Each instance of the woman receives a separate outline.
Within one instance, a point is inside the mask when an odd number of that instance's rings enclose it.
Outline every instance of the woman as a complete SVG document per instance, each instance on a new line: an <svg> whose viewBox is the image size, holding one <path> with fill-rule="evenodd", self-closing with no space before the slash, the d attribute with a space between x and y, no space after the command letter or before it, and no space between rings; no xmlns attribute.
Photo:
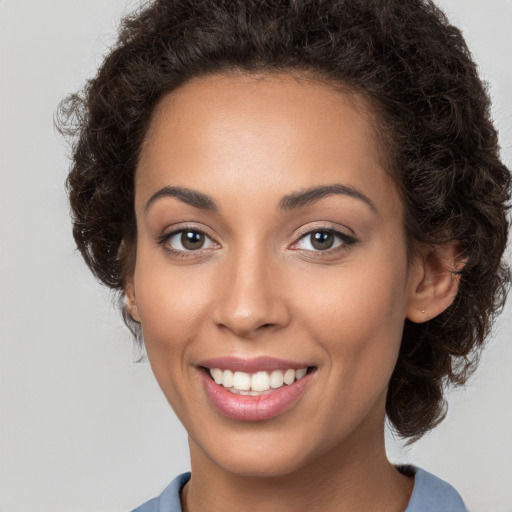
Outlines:
<svg viewBox="0 0 512 512"><path fill-rule="evenodd" d="M439 423L445 413L443 390L445 384L464 384L505 295L509 272L501 258L506 244L510 173L499 159L497 137L489 117L489 103L462 36L431 3L420 1L203 1L170 0L153 2L125 21L118 42L84 92L64 105L77 137L68 183L73 211L75 239L89 267L102 282L121 293L125 320L145 348L158 384L189 434L192 473L179 476L160 496L139 507L136 511L264 510L465 511L463 500L451 486L416 467L393 467L384 451L384 424L386 417L400 435L413 442Z"/></svg>

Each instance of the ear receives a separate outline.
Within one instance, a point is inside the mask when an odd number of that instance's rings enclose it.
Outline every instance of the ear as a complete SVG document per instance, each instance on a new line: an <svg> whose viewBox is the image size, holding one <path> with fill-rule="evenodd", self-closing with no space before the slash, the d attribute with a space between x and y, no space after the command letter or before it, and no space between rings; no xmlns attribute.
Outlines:
<svg viewBox="0 0 512 512"><path fill-rule="evenodd" d="M465 263L460 246L456 240L445 244L433 246L427 245L420 248L410 269L408 302L406 315L408 319L416 323L421 323L432 319L448 308L454 300L458 290L459 276L456 272L461 270Z"/></svg>
<svg viewBox="0 0 512 512"><path fill-rule="evenodd" d="M126 279L125 292L125 301L127 309L132 319L139 323L141 322L140 317L138 310L136 299L134 280L133 273Z"/></svg>

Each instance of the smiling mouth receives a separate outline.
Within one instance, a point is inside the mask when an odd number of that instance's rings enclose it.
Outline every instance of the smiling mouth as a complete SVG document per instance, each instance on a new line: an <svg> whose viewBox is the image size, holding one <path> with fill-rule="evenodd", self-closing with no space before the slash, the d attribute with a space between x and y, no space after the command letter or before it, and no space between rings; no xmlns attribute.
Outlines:
<svg viewBox="0 0 512 512"><path fill-rule="evenodd" d="M233 371L228 369L212 368L203 367L204 370L215 383L233 394L253 396L258 396L271 393L275 390L288 386L301 379L308 374L316 370L316 367L305 367L297 369L290 368L284 370L278 369L271 371L260 371L253 373L249 373L241 371Z"/></svg>

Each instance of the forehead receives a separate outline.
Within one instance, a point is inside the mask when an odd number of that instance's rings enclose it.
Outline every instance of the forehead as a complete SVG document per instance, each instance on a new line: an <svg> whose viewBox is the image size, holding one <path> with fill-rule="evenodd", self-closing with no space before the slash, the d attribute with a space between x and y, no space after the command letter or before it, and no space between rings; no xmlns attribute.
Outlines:
<svg viewBox="0 0 512 512"><path fill-rule="evenodd" d="M351 124L353 135L364 135L369 145L373 145L379 135L375 128L379 123L374 122L376 115L367 100L347 87L301 75L289 73L257 73L230 72L194 78L162 98L154 111L145 141L155 136L155 131L161 130L163 124L167 124L167 133L171 136L170 125L175 124L176 128L196 130L199 126L203 132L209 126L213 132L223 131L231 127L238 129L237 125L248 120L253 127L268 130L272 124L277 132L282 134L304 130L304 120L309 126L308 138L316 133L324 139L330 130L333 137L342 136L346 139L350 135L349 130L338 133L341 126ZM179 135L176 130L172 135Z"/></svg>
<svg viewBox="0 0 512 512"><path fill-rule="evenodd" d="M143 145L136 178L136 190L176 185L214 190L221 178L224 186L232 184L240 194L247 187L260 190L263 184L291 189L306 188L342 180L346 184L371 189L389 185L389 177L383 168L375 132L375 117L367 101L354 92L336 90L323 82L289 74L253 75L239 73L208 76L194 79L163 98L156 108Z"/></svg>

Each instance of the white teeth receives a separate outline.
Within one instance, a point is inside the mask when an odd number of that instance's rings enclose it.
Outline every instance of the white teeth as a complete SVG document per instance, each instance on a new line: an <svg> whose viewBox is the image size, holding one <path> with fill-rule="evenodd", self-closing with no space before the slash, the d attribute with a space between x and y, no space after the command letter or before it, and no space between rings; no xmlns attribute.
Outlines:
<svg viewBox="0 0 512 512"><path fill-rule="evenodd" d="M239 390L243 390L245 391L251 389L251 378L249 374L244 372L243 372L238 371L234 373L233 386L235 389Z"/></svg>
<svg viewBox="0 0 512 512"><path fill-rule="evenodd" d="M295 380L295 376L296 374L295 370L291 369L288 369L284 374L284 383L288 385L292 384Z"/></svg>
<svg viewBox="0 0 512 512"><path fill-rule="evenodd" d="M245 395L254 396L258 396L262 394L261 392L250 390L237 390L234 388L233 388L229 391L235 394Z"/></svg>
<svg viewBox="0 0 512 512"><path fill-rule="evenodd" d="M223 381L223 374L222 370L218 369L219 368L215 368L211 370L211 374L217 384L221 384Z"/></svg>
<svg viewBox="0 0 512 512"><path fill-rule="evenodd" d="M254 374L251 378L251 389L254 391L267 391L270 387L270 378L267 372L263 371Z"/></svg>
<svg viewBox="0 0 512 512"><path fill-rule="evenodd" d="M222 376L223 380L221 384L225 387L232 387L233 385L234 379L234 375L232 371L228 370L224 370Z"/></svg>
<svg viewBox="0 0 512 512"><path fill-rule="evenodd" d="M284 380L284 376L282 371L280 370L276 370L271 373L270 378L270 387L274 389L283 386Z"/></svg>
<svg viewBox="0 0 512 512"><path fill-rule="evenodd" d="M235 393L247 395L257 395L270 389L276 389L282 387L284 384L289 385L305 376L307 372L307 368L293 369L289 369L283 372L282 370L275 370L270 373L262 371L252 374L240 371L222 370L218 368L211 368L210 373L215 382Z"/></svg>
<svg viewBox="0 0 512 512"><path fill-rule="evenodd" d="M299 380L305 376L307 372L307 368L302 368L297 370L296 371L296 379Z"/></svg>

